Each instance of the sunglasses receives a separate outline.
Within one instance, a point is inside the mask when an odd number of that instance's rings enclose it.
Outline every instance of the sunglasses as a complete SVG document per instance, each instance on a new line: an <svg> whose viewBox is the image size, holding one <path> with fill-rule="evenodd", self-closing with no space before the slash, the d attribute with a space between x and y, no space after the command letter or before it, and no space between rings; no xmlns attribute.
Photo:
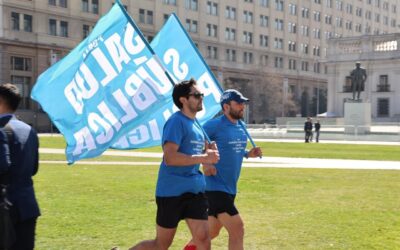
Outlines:
<svg viewBox="0 0 400 250"><path fill-rule="evenodd" d="M204 98L204 93L198 93L200 92L196 93L190 93L189 92L188 97L191 96L195 97L197 99Z"/></svg>

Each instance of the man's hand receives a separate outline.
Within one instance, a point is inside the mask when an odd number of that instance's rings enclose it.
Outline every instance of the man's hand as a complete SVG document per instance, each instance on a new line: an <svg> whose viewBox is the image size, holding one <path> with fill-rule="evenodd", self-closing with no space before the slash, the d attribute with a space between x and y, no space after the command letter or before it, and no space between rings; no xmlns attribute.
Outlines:
<svg viewBox="0 0 400 250"><path fill-rule="evenodd" d="M217 174L217 170L215 166L210 164L203 164L203 172L205 176L210 176L215 175Z"/></svg>
<svg viewBox="0 0 400 250"><path fill-rule="evenodd" d="M205 154L205 158L203 162L201 163L206 164L216 164L219 160L220 159L218 150L208 149L206 149Z"/></svg>
<svg viewBox="0 0 400 250"><path fill-rule="evenodd" d="M252 157L252 158L256 157L260 157L262 156L262 152L260 148L261 147L255 147L251 149L248 153L248 157Z"/></svg>

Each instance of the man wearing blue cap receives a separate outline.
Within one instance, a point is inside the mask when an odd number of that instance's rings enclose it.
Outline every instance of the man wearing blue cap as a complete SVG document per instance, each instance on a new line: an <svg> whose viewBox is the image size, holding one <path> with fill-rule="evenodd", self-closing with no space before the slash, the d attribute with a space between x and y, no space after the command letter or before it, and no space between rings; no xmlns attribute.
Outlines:
<svg viewBox="0 0 400 250"><path fill-rule="evenodd" d="M237 184L240 174L243 157L260 157L262 153L259 147L252 148L250 151L246 151L247 139L245 130L240 123L244 115L245 104L250 100L234 89L228 89L222 94L220 102L221 103L223 115L209 121L203 126L210 139L216 142L220 155L220 161L214 165L203 164L206 177L206 193L209 203L209 210L208 214L209 230L211 239L217 237L222 227L225 227L229 235L229 249L243 249L244 228L243 222L235 205L234 202L237 191ZM188 250L197 248L191 242L184 248Z"/></svg>

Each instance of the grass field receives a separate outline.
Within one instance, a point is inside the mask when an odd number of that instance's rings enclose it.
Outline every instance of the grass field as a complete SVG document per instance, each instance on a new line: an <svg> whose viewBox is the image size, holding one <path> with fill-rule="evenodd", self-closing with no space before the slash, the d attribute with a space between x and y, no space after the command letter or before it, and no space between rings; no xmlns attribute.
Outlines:
<svg viewBox="0 0 400 250"><path fill-rule="evenodd" d="M382 145L364 145L344 144L340 144L308 143L310 144L302 143L270 142L257 142L257 146L261 147L265 156L278 157L294 157L311 158L334 159L348 159L373 160L400 161L400 146ZM41 147L48 148L65 148L65 143L62 137L56 136L58 137L41 137L40 139ZM160 146L137 150L143 152L161 152Z"/></svg>
<svg viewBox="0 0 400 250"><path fill-rule="evenodd" d="M400 171L386 170L287 169L252 168L243 168L237 198L237 205L245 223L245 249L400 249ZM141 240L154 237L155 229L155 207L154 194L158 166L78 165L71 167L58 164L41 164L39 173L35 178L35 185L42 212L38 222L36 249L109 249L116 244L124 249ZM306 144L309 150L304 149L305 144L297 143L267 143L262 145L267 156L289 156L295 154L302 157L333 158L341 158L346 155L354 159L365 159L365 150L369 150L368 159L400 160L398 146L382 146L348 145L347 150L339 150L342 145L322 144ZM181 249L190 236L183 221L179 227L172 249ZM41 139L41 147L64 148L62 139ZM213 249L227 249L227 235L224 231L213 243ZM110 157L100 159L126 161L130 160L155 161L155 159ZM42 154L40 159L64 160L65 156ZM329 157L318 157L321 151L329 152ZM160 151L158 147L149 151Z"/></svg>

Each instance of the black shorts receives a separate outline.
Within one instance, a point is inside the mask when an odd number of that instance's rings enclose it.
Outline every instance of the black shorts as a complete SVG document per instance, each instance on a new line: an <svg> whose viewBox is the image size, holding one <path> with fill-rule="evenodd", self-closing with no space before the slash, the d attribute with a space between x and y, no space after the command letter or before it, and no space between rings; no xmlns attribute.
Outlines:
<svg viewBox="0 0 400 250"><path fill-rule="evenodd" d="M208 220L208 203L207 198L204 193L195 194L191 193L185 193L181 195L173 197L156 197L157 209L157 216L156 221L159 226L166 228L176 228L180 220L188 218L193 219L204 220Z"/></svg>
<svg viewBox="0 0 400 250"><path fill-rule="evenodd" d="M209 205L209 213L208 211L209 216L213 216L217 218L218 214L220 214L225 212L229 214L231 216L233 216L239 213L237 209L234 204L235 197L236 196L225 192L217 191L206 191L206 195L208 199Z"/></svg>

